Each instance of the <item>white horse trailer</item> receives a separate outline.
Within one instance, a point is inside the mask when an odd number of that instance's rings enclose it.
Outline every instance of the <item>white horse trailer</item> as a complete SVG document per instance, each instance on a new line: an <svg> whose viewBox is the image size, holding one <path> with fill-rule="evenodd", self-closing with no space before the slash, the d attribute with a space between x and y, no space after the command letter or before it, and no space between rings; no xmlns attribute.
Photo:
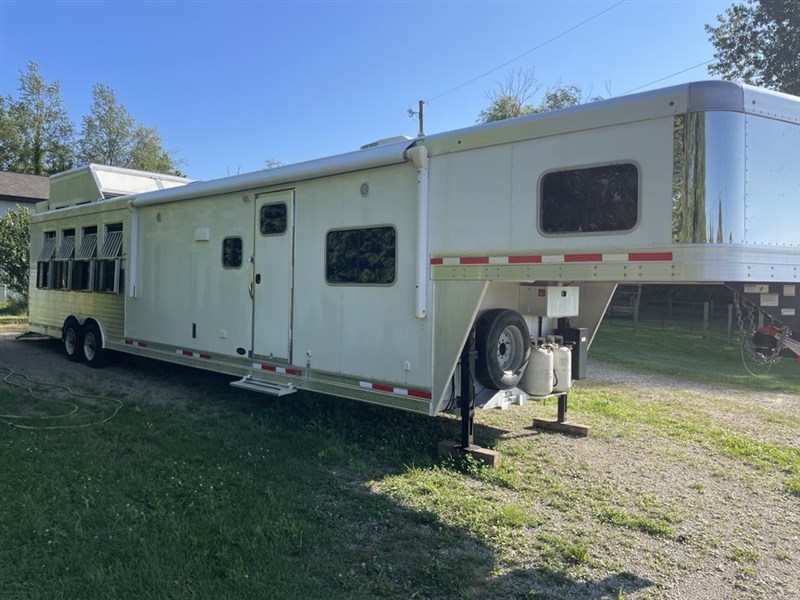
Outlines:
<svg viewBox="0 0 800 600"><path fill-rule="evenodd" d="M570 380L584 376L586 352L618 283L725 283L773 320L759 335L762 353L783 353L797 347L800 264L800 98L726 82L699 82L415 139L395 138L371 144L353 153L204 182L94 165L52 176L50 201L38 204L31 226L30 328L62 339L68 358L100 367L110 349L236 375L240 386L279 395L303 389L434 415L461 404L463 384L473 388L467 367L471 355L479 400L541 395L552 375L550 366L533 371L532 340L560 335L573 349Z"/></svg>

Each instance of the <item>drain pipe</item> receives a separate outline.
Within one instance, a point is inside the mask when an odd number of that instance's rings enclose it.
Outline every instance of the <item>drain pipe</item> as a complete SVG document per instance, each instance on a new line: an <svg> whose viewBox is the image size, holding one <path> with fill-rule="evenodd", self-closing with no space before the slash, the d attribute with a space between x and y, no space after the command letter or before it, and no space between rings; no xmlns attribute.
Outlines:
<svg viewBox="0 0 800 600"><path fill-rule="evenodd" d="M429 166L427 147L418 145L407 150L406 155L414 164L417 168L417 235L416 258L416 292L415 317L419 319L425 319L427 312L428 282L428 214L429 187L428 164Z"/></svg>
<svg viewBox="0 0 800 600"><path fill-rule="evenodd" d="M138 297L136 288L138 277L138 242L139 214L137 208L133 205L134 198L128 201L128 207L131 212L130 250L130 255L128 258L128 271L129 289L128 294L130 298Z"/></svg>

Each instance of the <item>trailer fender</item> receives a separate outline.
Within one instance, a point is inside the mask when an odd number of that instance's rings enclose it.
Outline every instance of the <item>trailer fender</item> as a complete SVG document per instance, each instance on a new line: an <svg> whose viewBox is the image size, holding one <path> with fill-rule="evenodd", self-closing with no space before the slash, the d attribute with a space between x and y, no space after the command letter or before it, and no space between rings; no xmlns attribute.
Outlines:
<svg viewBox="0 0 800 600"><path fill-rule="evenodd" d="M499 308L484 311L476 322L476 348L478 352L475 373L477 380L487 388L504 390L516 387L523 375L528 364L531 348L530 335L525 320L516 310Z"/></svg>

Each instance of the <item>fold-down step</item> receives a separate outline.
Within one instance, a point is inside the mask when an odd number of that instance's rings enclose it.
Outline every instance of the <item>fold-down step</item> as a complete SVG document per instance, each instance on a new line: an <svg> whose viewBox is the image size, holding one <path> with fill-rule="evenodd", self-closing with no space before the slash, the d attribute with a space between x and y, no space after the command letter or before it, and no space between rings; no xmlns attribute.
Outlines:
<svg viewBox="0 0 800 600"><path fill-rule="evenodd" d="M231 382L231 386L274 396L283 396L294 393L298 390L291 382L284 384L273 383L254 380L249 374L237 381Z"/></svg>

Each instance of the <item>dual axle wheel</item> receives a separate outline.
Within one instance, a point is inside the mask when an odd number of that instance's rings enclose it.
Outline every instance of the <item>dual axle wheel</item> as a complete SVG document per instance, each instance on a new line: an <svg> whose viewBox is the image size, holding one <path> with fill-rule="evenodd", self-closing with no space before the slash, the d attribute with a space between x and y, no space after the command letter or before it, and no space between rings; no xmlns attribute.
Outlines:
<svg viewBox="0 0 800 600"><path fill-rule="evenodd" d="M93 368L99 368L105 365L108 359L108 351L103 348L101 331L95 322L88 322L82 326L77 320L71 319L63 326L62 341L66 355L69 360L75 362L81 362L85 360L88 365Z"/></svg>

